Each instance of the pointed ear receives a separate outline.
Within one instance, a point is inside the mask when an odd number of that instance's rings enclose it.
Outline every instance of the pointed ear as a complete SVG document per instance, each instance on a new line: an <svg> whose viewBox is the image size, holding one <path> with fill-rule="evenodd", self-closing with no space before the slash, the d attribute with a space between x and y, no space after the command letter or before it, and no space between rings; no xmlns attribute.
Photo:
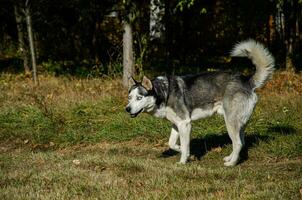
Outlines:
<svg viewBox="0 0 302 200"><path fill-rule="evenodd" d="M132 76L130 78L129 76L128 83L129 88L134 85L138 83L137 82Z"/></svg>
<svg viewBox="0 0 302 200"><path fill-rule="evenodd" d="M152 90L153 86L151 80L149 79L145 76L144 75L142 82L142 86L146 88L148 90Z"/></svg>

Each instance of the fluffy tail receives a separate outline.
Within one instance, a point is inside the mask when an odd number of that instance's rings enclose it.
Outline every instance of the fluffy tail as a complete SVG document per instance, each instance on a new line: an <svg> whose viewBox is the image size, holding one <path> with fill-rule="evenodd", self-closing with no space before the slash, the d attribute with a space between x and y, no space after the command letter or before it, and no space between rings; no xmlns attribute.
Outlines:
<svg viewBox="0 0 302 200"><path fill-rule="evenodd" d="M254 89L260 87L269 79L273 72L275 63L274 58L270 52L261 44L251 39L250 40L244 41L237 44L236 44L231 52L231 56L236 57L248 57L256 67L256 69L255 74L251 77L251 81Z"/></svg>

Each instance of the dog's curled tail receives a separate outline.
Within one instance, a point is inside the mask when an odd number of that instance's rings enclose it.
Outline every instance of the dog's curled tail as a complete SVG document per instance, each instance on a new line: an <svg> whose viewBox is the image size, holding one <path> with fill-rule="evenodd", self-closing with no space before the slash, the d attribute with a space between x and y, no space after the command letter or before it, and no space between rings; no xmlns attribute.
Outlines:
<svg viewBox="0 0 302 200"><path fill-rule="evenodd" d="M255 74L251 77L251 81L254 89L260 87L269 79L273 72L275 63L274 58L267 48L265 48L262 44L250 39L236 44L231 52L231 56L236 57L248 57L253 63L256 67L256 69Z"/></svg>

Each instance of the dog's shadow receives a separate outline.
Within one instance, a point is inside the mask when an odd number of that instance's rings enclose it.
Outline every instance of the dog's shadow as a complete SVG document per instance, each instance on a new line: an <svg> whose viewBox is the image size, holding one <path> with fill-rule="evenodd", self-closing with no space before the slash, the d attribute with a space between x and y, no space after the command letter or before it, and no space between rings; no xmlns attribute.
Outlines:
<svg viewBox="0 0 302 200"><path fill-rule="evenodd" d="M192 139L190 142L190 154L194 156L199 161L208 151L214 150L218 148L222 148L227 145L232 145L231 140L226 132L222 134L208 134L202 137ZM282 135L295 134L297 130L293 127L289 126L269 126L267 129L267 134L263 135L257 133L249 134L245 134L245 145L242 150L240 154L241 160L238 162L242 162L248 159L248 150L252 147L254 147L258 145L260 141L268 142L274 139L276 135ZM171 149L168 149L162 153L162 157L170 157L178 154L179 153Z"/></svg>

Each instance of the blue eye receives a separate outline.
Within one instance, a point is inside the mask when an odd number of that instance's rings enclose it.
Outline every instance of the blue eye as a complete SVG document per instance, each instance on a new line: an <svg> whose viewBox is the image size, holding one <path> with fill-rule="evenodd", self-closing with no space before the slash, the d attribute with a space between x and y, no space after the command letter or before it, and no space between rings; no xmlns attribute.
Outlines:
<svg viewBox="0 0 302 200"><path fill-rule="evenodd" d="M143 98L140 96L136 98L138 99L136 100L141 100Z"/></svg>

